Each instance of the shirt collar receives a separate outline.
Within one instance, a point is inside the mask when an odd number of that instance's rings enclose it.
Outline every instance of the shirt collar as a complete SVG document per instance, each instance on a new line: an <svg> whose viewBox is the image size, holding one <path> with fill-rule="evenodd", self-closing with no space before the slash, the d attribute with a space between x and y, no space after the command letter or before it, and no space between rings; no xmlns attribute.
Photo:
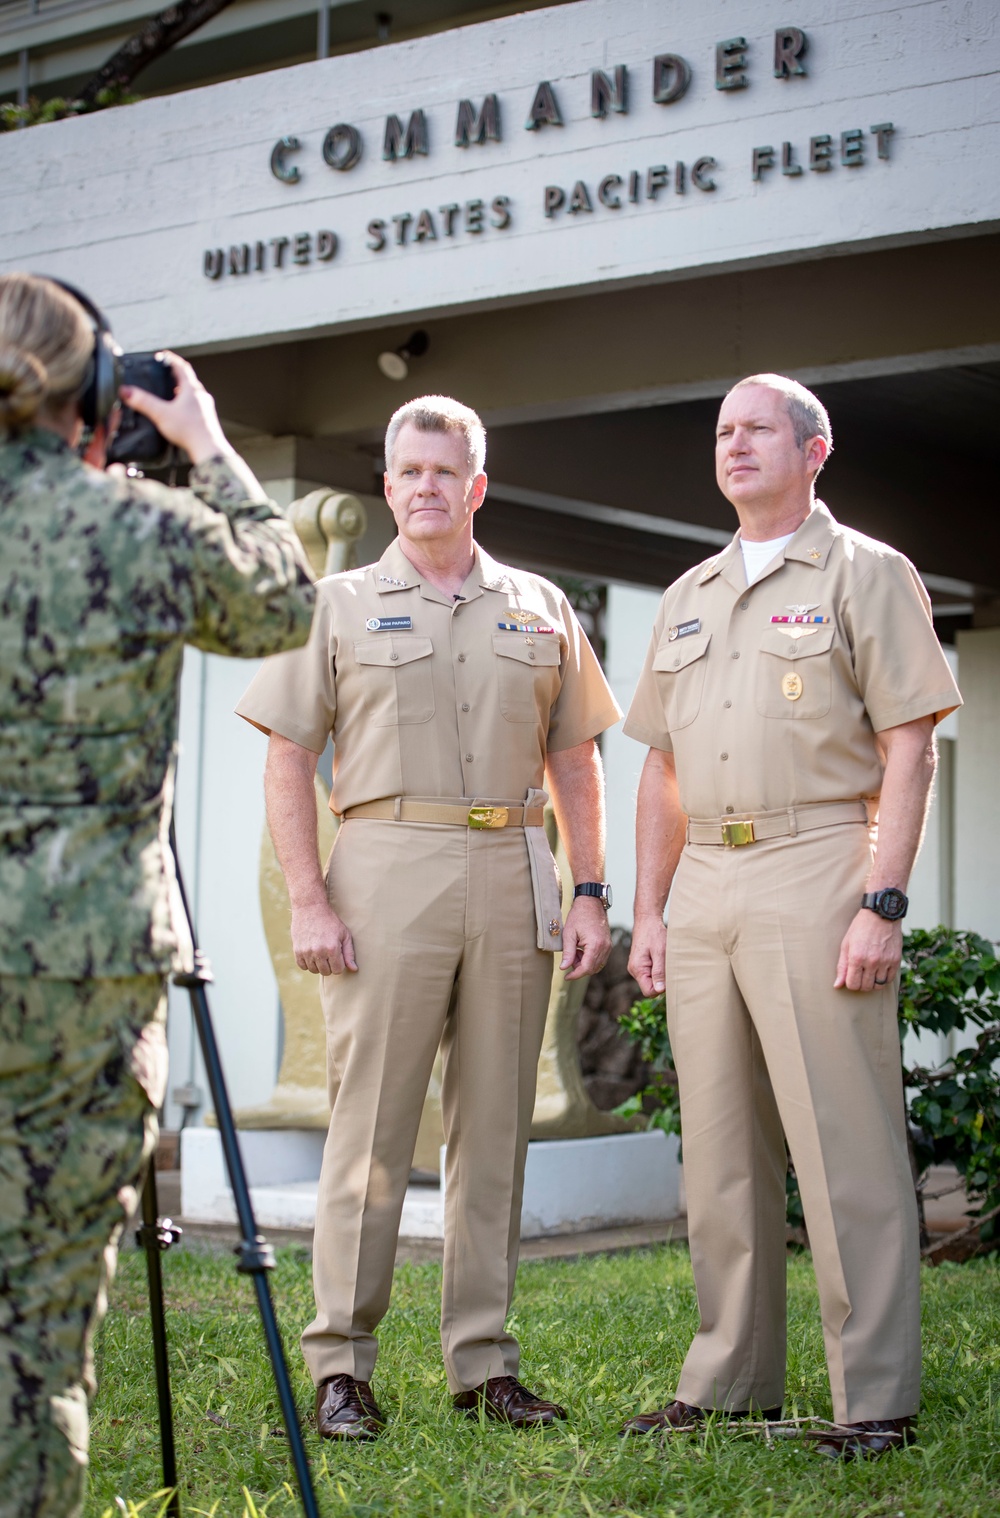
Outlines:
<svg viewBox="0 0 1000 1518"><path fill-rule="evenodd" d="M450 604L449 598L422 577L405 555L397 537L389 546L375 567L375 584L379 594L389 594L400 590L417 589L426 598ZM475 561L463 586L461 595L464 602L476 599L486 590L508 593L516 588L509 572L478 545L474 543Z"/></svg>
<svg viewBox="0 0 1000 1518"><path fill-rule="evenodd" d="M51 429L40 427L32 427L24 429L13 435L0 438L0 447L8 447L29 452L54 455L61 453L71 455L73 451L65 439Z"/></svg>
<svg viewBox="0 0 1000 1518"><path fill-rule="evenodd" d="M759 578L765 578L779 567L782 562L790 559L824 570L835 538L837 525L829 510L822 501L817 500L813 508L796 530L777 562ZM705 584L720 574L736 589L746 589L739 530L733 539L721 553L706 563L697 578L698 585Z"/></svg>
<svg viewBox="0 0 1000 1518"><path fill-rule="evenodd" d="M837 525L829 510L822 501L817 500L812 510L796 531L791 541L785 548L783 557L808 564L818 569L824 569L835 539Z"/></svg>
<svg viewBox="0 0 1000 1518"><path fill-rule="evenodd" d="M732 540L719 554L705 564L697 577L697 583L701 585L707 583L721 573L730 583L737 584L736 576L743 575L739 529ZM738 583L742 585L743 581L739 579Z"/></svg>
<svg viewBox="0 0 1000 1518"><path fill-rule="evenodd" d="M486 590L508 594L518 589L507 568L497 561L477 544L475 544L476 562L468 583ZM477 588L474 593L478 595L481 591Z"/></svg>
<svg viewBox="0 0 1000 1518"><path fill-rule="evenodd" d="M421 578L405 556L398 537L391 542L374 568L376 588L381 595L416 587L421 584Z"/></svg>

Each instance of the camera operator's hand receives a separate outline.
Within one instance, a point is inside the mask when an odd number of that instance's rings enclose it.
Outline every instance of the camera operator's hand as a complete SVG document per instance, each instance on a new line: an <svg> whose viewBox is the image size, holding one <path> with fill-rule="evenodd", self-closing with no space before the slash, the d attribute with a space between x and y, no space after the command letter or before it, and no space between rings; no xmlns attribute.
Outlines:
<svg viewBox="0 0 1000 1518"><path fill-rule="evenodd" d="M168 350L156 355L170 365L176 381L176 394L168 401L136 386L122 386L120 392L122 400L135 411L149 418L168 441L184 449L195 466L213 457L232 455L234 451L225 436L217 416L214 400L198 379L192 366L184 359Z"/></svg>

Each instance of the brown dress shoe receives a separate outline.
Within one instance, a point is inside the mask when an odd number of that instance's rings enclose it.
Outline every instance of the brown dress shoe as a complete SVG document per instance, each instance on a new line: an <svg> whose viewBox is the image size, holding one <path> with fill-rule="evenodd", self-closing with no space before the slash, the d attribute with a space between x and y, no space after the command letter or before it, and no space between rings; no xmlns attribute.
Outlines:
<svg viewBox="0 0 1000 1518"><path fill-rule="evenodd" d="M916 1441L916 1420L910 1416L894 1419L865 1421L838 1426L830 1430L810 1433L805 1436L817 1441L815 1450L828 1458L848 1461L858 1458L872 1459Z"/></svg>
<svg viewBox="0 0 1000 1518"><path fill-rule="evenodd" d="M472 1418L478 1418L482 1407L488 1417L516 1428L524 1428L548 1425L568 1417L565 1409L532 1393L513 1376L507 1375L488 1379L477 1387L461 1392L454 1397L454 1408Z"/></svg>
<svg viewBox="0 0 1000 1518"><path fill-rule="evenodd" d="M369 1383L357 1380L348 1374L338 1374L323 1381L317 1389L316 1402L316 1426L321 1437L330 1439L364 1441L375 1439L385 1427L385 1418L375 1400Z"/></svg>
<svg viewBox="0 0 1000 1518"><path fill-rule="evenodd" d="M663 1431L694 1432L703 1427L706 1420L714 1414L720 1421L734 1421L756 1416L770 1422L779 1421L781 1414L781 1407L763 1410L727 1412L723 1410L705 1409L675 1399L664 1408L635 1416L627 1421L619 1431L619 1436L640 1435Z"/></svg>

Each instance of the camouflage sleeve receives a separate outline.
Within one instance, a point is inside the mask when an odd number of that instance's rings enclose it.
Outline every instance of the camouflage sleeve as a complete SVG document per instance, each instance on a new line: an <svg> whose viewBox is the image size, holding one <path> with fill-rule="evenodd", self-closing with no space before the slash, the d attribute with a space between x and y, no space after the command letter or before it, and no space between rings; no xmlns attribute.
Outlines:
<svg viewBox="0 0 1000 1518"><path fill-rule="evenodd" d="M247 463L238 454L226 456L218 455L193 467L189 479L189 487L207 504L217 509L239 508L248 517L263 521L274 515L276 509Z"/></svg>
<svg viewBox="0 0 1000 1518"><path fill-rule="evenodd" d="M188 492L171 492L183 529L178 542L178 572L189 581L191 625L185 639L202 650L246 657L258 657L301 645L308 639L315 597L312 571L293 527L280 514L243 460L237 456L212 458L192 470Z"/></svg>

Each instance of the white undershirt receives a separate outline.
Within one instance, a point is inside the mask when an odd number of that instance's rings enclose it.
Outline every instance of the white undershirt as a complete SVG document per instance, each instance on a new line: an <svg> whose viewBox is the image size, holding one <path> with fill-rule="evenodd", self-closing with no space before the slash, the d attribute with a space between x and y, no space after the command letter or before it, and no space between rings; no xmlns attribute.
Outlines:
<svg viewBox="0 0 1000 1518"><path fill-rule="evenodd" d="M789 533L781 537L763 542L751 542L741 537L740 541L748 586L752 585L761 573L791 540L795 533Z"/></svg>

